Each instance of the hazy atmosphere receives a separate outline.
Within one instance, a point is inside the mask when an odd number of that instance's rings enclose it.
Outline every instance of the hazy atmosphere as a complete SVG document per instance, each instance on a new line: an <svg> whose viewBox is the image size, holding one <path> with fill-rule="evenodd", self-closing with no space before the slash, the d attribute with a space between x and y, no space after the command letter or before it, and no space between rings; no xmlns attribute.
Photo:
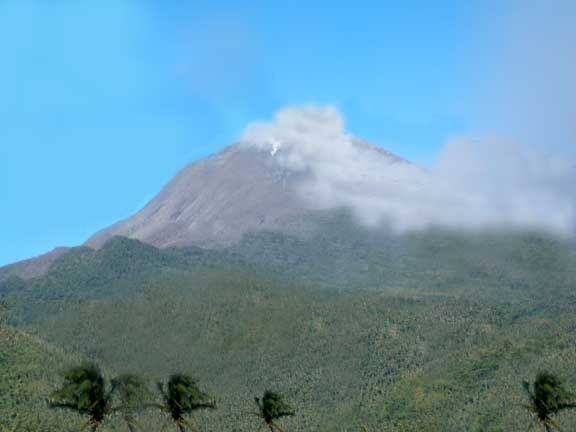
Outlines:
<svg viewBox="0 0 576 432"><path fill-rule="evenodd" d="M0 432L145 432L171 430L179 432L460 432L575 431L576 421L576 1L528 0L291 1L197 0L0 0L0 428Z"/></svg>
<svg viewBox="0 0 576 432"><path fill-rule="evenodd" d="M95 231L137 210L188 162L218 150L235 141L250 123L269 120L285 107L332 106L341 114L347 131L416 164L438 170L450 182L480 157L486 170L497 170L494 176L476 172L471 186L480 193L478 199L490 201L490 209L473 221L537 222L561 231L569 229L572 204L564 189L571 175L566 167L574 156L575 66L573 15L576 7L571 1L455 2L406 2L401 5L367 1L352 5L321 2L274 5L264 2L165 2L126 0L92 2L7 0L0 2L0 36L2 51L0 82L2 122L0 142L0 172L3 198L0 241L11 246L0 253L0 262L7 263L47 251L56 246L80 244ZM367 221L386 211L380 203L353 203ZM467 215L444 217L432 203L423 209L429 219L444 223ZM504 171L512 178L511 189L491 192ZM525 192L501 208L499 203L508 200L518 185ZM392 210L397 217L411 211L409 202ZM551 206L559 206L558 214L546 214ZM335 188L331 179L325 179L324 188ZM516 215L527 207L536 214ZM344 194L336 199L351 204ZM373 184L378 174L368 173ZM562 167L550 177L557 164Z"/></svg>
<svg viewBox="0 0 576 432"><path fill-rule="evenodd" d="M458 229L491 227L502 228L542 228L560 234L571 236L576 232L576 195L573 190L576 179L576 161L562 156L551 156L543 151L503 139L462 137L453 139L445 144L432 164L424 171L410 164L393 162L386 169L369 153L353 145L353 138L346 132L344 118L333 108L304 107L299 109L286 109L278 113L272 123L257 123L248 127L242 138L245 145L267 149L288 169L311 172L312 178L300 187L303 193L320 208L350 207L362 223L377 228L381 222L388 222L393 229L402 231L439 226Z"/></svg>

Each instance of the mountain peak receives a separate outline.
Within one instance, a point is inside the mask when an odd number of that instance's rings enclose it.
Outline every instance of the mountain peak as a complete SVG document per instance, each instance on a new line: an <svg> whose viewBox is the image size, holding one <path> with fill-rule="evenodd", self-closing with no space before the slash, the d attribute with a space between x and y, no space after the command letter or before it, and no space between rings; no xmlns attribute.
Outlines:
<svg viewBox="0 0 576 432"><path fill-rule="evenodd" d="M218 153L188 165L151 201L141 210L134 215L98 233L87 241L87 245L98 248L115 235L133 238L161 247L196 245L207 247L222 246L236 243L246 232L268 230L289 230L294 221L314 208L303 186L310 174L300 155L292 153L294 146L284 146L280 140L271 142L266 146L242 141L227 147ZM380 159L389 163L401 161L401 159L376 147L355 139L353 145L363 152L368 152L376 159Z"/></svg>
<svg viewBox="0 0 576 432"><path fill-rule="evenodd" d="M273 230L303 229L296 220L311 210L328 207L326 197L332 198L338 191L342 183L360 185L366 183L367 170L387 178L392 171L385 168L404 161L394 155L354 137L345 131L343 118L334 107L309 107L289 108L279 111L271 121L253 123L247 127L238 142L211 156L187 166L151 201L135 215L104 230L90 239L87 244L98 248L111 237L117 235L133 238L161 247L194 245L208 247L229 245L239 241L243 235L252 231Z"/></svg>

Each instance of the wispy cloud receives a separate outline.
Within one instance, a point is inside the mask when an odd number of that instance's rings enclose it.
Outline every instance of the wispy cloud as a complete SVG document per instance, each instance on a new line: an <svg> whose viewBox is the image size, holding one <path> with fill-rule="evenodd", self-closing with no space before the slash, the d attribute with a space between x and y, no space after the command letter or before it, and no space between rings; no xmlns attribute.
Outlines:
<svg viewBox="0 0 576 432"><path fill-rule="evenodd" d="M390 157L363 144L346 132L344 119L334 107L286 108L277 113L272 121L252 124L245 131L241 139L242 143L273 153L279 164L291 170L306 173L306 180L301 188L302 197L316 208L349 207L363 224L374 226L387 223L398 232L437 226L459 229L475 229L487 227L538 228L564 234L573 234L576 219L575 196L571 189L576 179L573 161L558 157L545 156L528 147L492 138L457 138L446 144L431 168L426 170Z"/></svg>

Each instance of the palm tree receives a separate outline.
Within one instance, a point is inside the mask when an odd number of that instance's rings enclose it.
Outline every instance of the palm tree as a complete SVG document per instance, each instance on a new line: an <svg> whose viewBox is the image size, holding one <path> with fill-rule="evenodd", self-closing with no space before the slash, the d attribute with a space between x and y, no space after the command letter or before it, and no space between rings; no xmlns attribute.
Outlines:
<svg viewBox="0 0 576 432"><path fill-rule="evenodd" d="M560 426L551 417L559 412L567 409L576 408L575 395L565 389L561 380L555 375L545 372L538 373L532 387L529 382L524 382L523 386L529 398L529 404L524 407L536 417L536 421L542 426L544 432L550 432L554 429L561 431Z"/></svg>
<svg viewBox="0 0 576 432"><path fill-rule="evenodd" d="M64 379L64 385L52 394L48 402L50 407L68 409L89 417L88 422L82 427L82 431L91 426L92 432L97 431L105 417L111 413L111 394L106 388L105 381L99 368L92 364L88 364L68 369L63 375Z"/></svg>
<svg viewBox="0 0 576 432"><path fill-rule="evenodd" d="M195 380L188 375L180 374L173 374L169 378L166 390L163 383L158 383L159 390L162 395L164 404L158 407L168 414L176 426L177 432L185 432L187 427L192 430L198 430L186 417L188 415L199 409L214 409L216 406L215 402L210 396L199 389Z"/></svg>
<svg viewBox="0 0 576 432"><path fill-rule="evenodd" d="M131 374L125 374L119 376L112 380L112 388L111 392L118 395L120 404L114 411L118 411L122 413L124 420L127 425L129 432L136 432L136 430L142 430L135 419L136 414L142 409L150 398L151 394L144 381L139 376Z"/></svg>
<svg viewBox="0 0 576 432"><path fill-rule="evenodd" d="M255 401L259 409L258 413L255 414L262 419L271 432L284 432L277 424L276 421L283 417L296 415L294 409L284 401L282 396L277 393L268 390L265 391L262 399L255 397Z"/></svg>

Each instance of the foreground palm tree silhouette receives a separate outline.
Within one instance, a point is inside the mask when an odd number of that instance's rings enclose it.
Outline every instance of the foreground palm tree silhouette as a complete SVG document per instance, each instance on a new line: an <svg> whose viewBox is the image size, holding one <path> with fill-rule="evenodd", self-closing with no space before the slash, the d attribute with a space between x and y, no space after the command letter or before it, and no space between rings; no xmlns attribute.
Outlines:
<svg viewBox="0 0 576 432"><path fill-rule="evenodd" d="M186 417L188 415L199 409L214 409L216 406L215 401L207 394L201 391L198 387L196 381L187 375L181 374L174 374L169 377L168 383L166 389L163 383L158 383L158 387L164 401L163 405L157 405L161 410L168 414L176 426L177 432L186 432L186 427L192 430L198 430Z"/></svg>
<svg viewBox="0 0 576 432"><path fill-rule="evenodd" d="M276 422L278 420L283 417L290 416L294 416L295 412L292 407L285 402L280 394L268 390L266 390L261 400L259 397L255 397L255 401L259 409L258 413L255 414L264 421L264 426L268 427L271 432L283 432Z"/></svg>
<svg viewBox="0 0 576 432"><path fill-rule="evenodd" d="M554 429L558 431L562 431L561 427L551 418L559 412L564 410L576 408L576 396L565 389L560 379L554 375L546 372L540 372L532 385L525 381L523 385L529 399L529 404L524 407L535 416L536 420L543 428L543 432L550 432Z"/></svg>
<svg viewBox="0 0 576 432"><path fill-rule="evenodd" d="M63 386L52 394L48 402L50 407L67 409L89 417L88 422L82 426L81 432L90 427L93 432L99 429L103 420L112 412L111 403L111 394L106 388L104 379L100 370L97 366L90 364L80 366L68 369L64 374L64 382Z"/></svg>
<svg viewBox="0 0 576 432"><path fill-rule="evenodd" d="M143 379L136 375L130 374L123 374L112 380L112 394L117 394L119 399L120 405L113 410L122 412L123 418L130 432L142 431L143 429L138 423L135 418L139 411L143 409L146 403L150 398L151 394Z"/></svg>

